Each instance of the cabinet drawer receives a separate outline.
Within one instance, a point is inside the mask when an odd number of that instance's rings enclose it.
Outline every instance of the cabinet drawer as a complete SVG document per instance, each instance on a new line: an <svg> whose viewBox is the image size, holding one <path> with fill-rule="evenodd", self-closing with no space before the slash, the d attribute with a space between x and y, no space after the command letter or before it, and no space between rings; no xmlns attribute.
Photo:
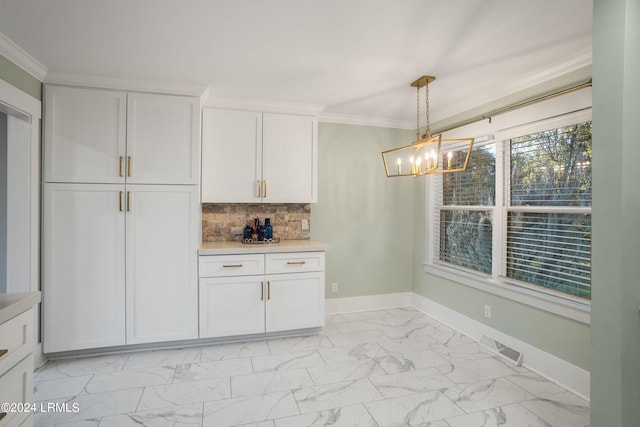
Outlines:
<svg viewBox="0 0 640 427"><path fill-rule="evenodd" d="M18 362L32 352L33 334L33 311L29 310L21 314L0 325L0 375L2 375Z"/></svg>
<svg viewBox="0 0 640 427"><path fill-rule="evenodd" d="M325 265L325 252L301 252L297 253L275 253L266 255L266 274L283 273L311 272L314 271L324 271Z"/></svg>
<svg viewBox="0 0 640 427"><path fill-rule="evenodd" d="M34 364L33 355L30 355L14 366L7 372L0 376L0 402L5 403L32 403L33 389L33 368ZM5 413L0 422L0 427L6 427L21 426L24 421L29 418L30 413L25 411L24 412L0 411L0 414Z"/></svg>
<svg viewBox="0 0 640 427"><path fill-rule="evenodd" d="M260 275L264 274L264 254L249 254L247 255L221 255L199 256L199 277L226 277L233 276Z"/></svg>

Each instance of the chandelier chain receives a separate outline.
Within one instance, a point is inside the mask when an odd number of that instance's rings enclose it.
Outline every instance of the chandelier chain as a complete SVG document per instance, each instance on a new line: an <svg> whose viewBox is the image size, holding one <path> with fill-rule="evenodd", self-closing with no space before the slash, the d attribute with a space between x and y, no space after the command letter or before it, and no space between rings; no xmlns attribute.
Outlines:
<svg viewBox="0 0 640 427"><path fill-rule="evenodd" d="M430 139L431 137L430 119L429 100L429 87L428 82L425 86L425 108L426 124L425 135L426 133L426 138Z"/></svg>
<svg viewBox="0 0 640 427"><path fill-rule="evenodd" d="M420 88L418 84L416 88L417 93L417 97L416 120L416 140L420 140Z"/></svg>

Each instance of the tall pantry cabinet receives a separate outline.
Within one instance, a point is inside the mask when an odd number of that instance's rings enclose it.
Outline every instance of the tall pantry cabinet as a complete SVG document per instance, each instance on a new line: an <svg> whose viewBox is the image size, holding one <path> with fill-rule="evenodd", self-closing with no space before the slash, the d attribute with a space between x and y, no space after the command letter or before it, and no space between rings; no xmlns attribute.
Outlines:
<svg viewBox="0 0 640 427"><path fill-rule="evenodd" d="M200 105L199 98L47 85L45 90L44 153L43 292L44 317L43 344L46 353L134 344L198 338L197 253L199 238L199 153Z"/></svg>

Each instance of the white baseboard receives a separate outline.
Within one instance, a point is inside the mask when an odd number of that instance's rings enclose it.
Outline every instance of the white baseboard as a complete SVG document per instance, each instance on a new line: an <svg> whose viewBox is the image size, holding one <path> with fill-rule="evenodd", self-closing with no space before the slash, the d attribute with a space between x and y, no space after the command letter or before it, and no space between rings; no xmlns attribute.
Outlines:
<svg viewBox="0 0 640 427"><path fill-rule="evenodd" d="M365 311L413 305L412 298L413 292L397 293L353 297L335 298L330 298L325 300L325 310L326 314L344 313Z"/></svg>
<svg viewBox="0 0 640 427"><path fill-rule="evenodd" d="M556 383L586 400L590 400L590 373L583 369L527 343L506 334L413 292L327 299L325 303L326 314L333 314L383 309L404 306L413 306L427 315L477 341L484 335L491 337L523 353L523 366Z"/></svg>
<svg viewBox="0 0 640 427"><path fill-rule="evenodd" d="M479 342L481 335L486 335L522 352L523 356L522 365L542 376L558 384L586 400L590 400L590 373L583 369L531 345L488 326L420 295L413 293L413 305L419 310L448 326Z"/></svg>

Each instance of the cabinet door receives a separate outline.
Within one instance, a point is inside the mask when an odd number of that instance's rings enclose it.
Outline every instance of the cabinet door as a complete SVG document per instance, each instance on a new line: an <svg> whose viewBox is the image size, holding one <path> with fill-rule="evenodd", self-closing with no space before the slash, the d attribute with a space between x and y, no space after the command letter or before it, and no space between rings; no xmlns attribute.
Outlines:
<svg viewBox="0 0 640 427"><path fill-rule="evenodd" d="M302 203L317 202L317 122L313 117L276 114L263 114L263 173L264 187L263 194L264 202L275 203Z"/></svg>
<svg viewBox="0 0 640 427"><path fill-rule="evenodd" d="M206 203L227 202L253 203L261 201L262 159L262 114L254 112L230 111L205 108L203 112L202 143L202 202Z"/></svg>
<svg viewBox="0 0 640 427"><path fill-rule="evenodd" d="M163 184L199 184L199 153L200 127L199 98L152 94L129 93L127 113L127 183Z"/></svg>
<svg viewBox="0 0 640 427"><path fill-rule="evenodd" d="M45 86L44 103L44 177L46 182L120 183L124 183L124 174L126 126L126 94L122 92L103 90L94 90L56 86Z"/></svg>
<svg viewBox="0 0 640 427"><path fill-rule="evenodd" d="M267 299L265 319L266 332L270 332L305 328L318 327L324 325L324 272L315 272L313 273L300 273L267 275Z"/></svg>
<svg viewBox="0 0 640 427"><path fill-rule="evenodd" d="M124 242L125 222L123 185L62 184L46 184L44 190L43 271L43 303L44 307L43 344L45 353L121 345L125 344L125 313L124 309L125 287Z"/></svg>
<svg viewBox="0 0 640 427"><path fill-rule="evenodd" d="M169 186L127 185L126 260L126 274L127 344L198 338L197 264L199 204L197 186Z"/></svg>
<svg viewBox="0 0 640 427"><path fill-rule="evenodd" d="M200 338L220 337L227 336L261 333L265 332L264 324L265 318L265 287L264 276L240 276L242 277L200 278Z"/></svg>

